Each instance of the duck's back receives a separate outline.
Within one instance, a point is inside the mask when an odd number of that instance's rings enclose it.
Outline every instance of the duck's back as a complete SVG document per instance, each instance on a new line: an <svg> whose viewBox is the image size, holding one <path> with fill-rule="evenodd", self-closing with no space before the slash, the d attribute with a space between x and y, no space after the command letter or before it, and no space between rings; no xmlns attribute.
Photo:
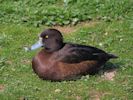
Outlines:
<svg viewBox="0 0 133 100"><path fill-rule="evenodd" d="M83 61L88 61L89 59L89 61L93 60L101 62L103 61L104 62L110 59L112 56L104 51L100 49L90 46L81 45L77 44L72 44L66 43L64 47L60 50L58 52L58 56L56 56L56 59L58 59L62 62L67 63L79 63Z"/></svg>

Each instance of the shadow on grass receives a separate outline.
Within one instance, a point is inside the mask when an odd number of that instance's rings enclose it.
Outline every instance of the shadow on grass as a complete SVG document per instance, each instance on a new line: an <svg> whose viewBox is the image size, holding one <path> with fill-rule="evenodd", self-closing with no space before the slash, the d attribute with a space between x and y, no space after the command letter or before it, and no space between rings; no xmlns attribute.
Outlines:
<svg viewBox="0 0 133 100"><path fill-rule="evenodd" d="M107 72L118 69L124 64L121 62L111 63L113 62L108 62L99 70L103 70L103 72Z"/></svg>

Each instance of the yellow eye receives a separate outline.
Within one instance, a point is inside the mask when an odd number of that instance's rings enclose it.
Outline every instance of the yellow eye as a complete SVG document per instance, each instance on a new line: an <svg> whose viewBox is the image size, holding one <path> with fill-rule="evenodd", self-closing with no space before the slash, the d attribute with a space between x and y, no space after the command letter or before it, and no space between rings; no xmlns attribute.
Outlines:
<svg viewBox="0 0 133 100"><path fill-rule="evenodd" d="M47 40L48 36L48 35L46 35L45 37Z"/></svg>

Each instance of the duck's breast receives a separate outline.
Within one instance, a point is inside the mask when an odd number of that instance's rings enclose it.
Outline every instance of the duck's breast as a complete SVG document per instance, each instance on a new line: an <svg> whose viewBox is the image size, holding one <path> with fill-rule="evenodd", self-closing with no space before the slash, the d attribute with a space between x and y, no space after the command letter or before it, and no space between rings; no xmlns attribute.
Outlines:
<svg viewBox="0 0 133 100"><path fill-rule="evenodd" d="M41 51L33 58L32 63L32 67L35 73L39 75L38 76L41 78L44 78L50 76L50 73L53 73L51 71L53 70L51 70L54 64L54 61L51 61L50 58L52 54L50 53L48 53L43 50Z"/></svg>

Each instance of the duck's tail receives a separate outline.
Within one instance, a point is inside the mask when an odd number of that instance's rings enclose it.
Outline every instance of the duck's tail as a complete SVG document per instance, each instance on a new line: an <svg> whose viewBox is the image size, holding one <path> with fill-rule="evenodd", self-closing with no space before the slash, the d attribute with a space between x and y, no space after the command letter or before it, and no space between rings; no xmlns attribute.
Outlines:
<svg viewBox="0 0 133 100"><path fill-rule="evenodd" d="M115 59L119 57L113 54L108 53L109 60L110 59Z"/></svg>
<svg viewBox="0 0 133 100"><path fill-rule="evenodd" d="M115 59L119 57L113 54L107 53L94 53L94 55L93 53L94 57L100 60L106 61L110 59Z"/></svg>

